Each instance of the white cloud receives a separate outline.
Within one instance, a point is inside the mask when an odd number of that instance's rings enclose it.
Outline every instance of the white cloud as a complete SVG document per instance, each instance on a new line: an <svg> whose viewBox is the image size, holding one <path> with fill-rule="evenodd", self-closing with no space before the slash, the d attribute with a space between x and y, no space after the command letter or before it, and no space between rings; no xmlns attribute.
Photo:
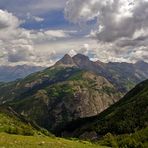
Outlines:
<svg viewBox="0 0 148 148"><path fill-rule="evenodd" d="M12 13L8 13L7 11L0 10L0 30L3 29L7 29L11 27L11 28L15 28L19 26L20 24L20 22L17 17L15 17Z"/></svg>
<svg viewBox="0 0 148 148"><path fill-rule="evenodd" d="M22 28L19 26L21 21L15 16L13 14L6 11L0 10L1 14L6 17L0 18L1 22L5 22L2 24L9 24L2 27L1 26L0 33L0 63L4 65L5 64L9 64L13 65L18 64L32 64L45 66L53 64L59 57L60 56L64 54L63 49L59 48L61 50L56 50L56 44L55 47L51 48L50 44L54 43L57 44L57 41L65 42L63 41L71 38L71 34L75 33L77 31L71 30L29 30ZM44 49L41 45L45 45L48 44L48 50L44 51ZM64 44L65 48L67 48L68 47Z"/></svg>
<svg viewBox="0 0 148 148"><path fill-rule="evenodd" d="M73 56L77 54L78 53L74 50L72 49L67 53L71 56Z"/></svg>
<svg viewBox="0 0 148 148"><path fill-rule="evenodd" d="M18 16L24 17L28 12L32 14L34 16L40 16L40 15L48 12L54 10L60 10L64 9L65 4L67 0L0 0L0 4L1 8L7 9L7 10L11 12L16 13L17 17Z"/></svg>
<svg viewBox="0 0 148 148"><path fill-rule="evenodd" d="M63 30L49 30L45 31L45 34L52 37L63 38L70 36L67 34L69 33L67 33Z"/></svg>
<svg viewBox="0 0 148 148"><path fill-rule="evenodd" d="M148 53L148 1L146 0L103 0L105 1L97 0L68 0L66 6L65 11L65 15L66 19L73 23L77 24L81 24L86 23L92 20L96 21L96 28L91 30L89 35L86 35L87 38L91 37L98 41L98 46L97 51L95 51L97 57L104 57L104 60L125 61L132 62L136 60L143 60L147 61ZM101 53L100 51L101 48Z"/></svg>
<svg viewBox="0 0 148 148"><path fill-rule="evenodd" d="M32 15L31 13L27 12L26 17L27 20L39 22L43 22L44 20L44 18L37 16Z"/></svg>
<svg viewBox="0 0 148 148"><path fill-rule="evenodd" d="M45 19L40 17L34 16L34 20L37 22L43 22L44 20Z"/></svg>
<svg viewBox="0 0 148 148"><path fill-rule="evenodd" d="M148 12L147 14L148 8L148 2L144 0L137 1L131 0L103 0L105 1L95 0L68 0L67 3L65 10L65 15L68 20L74 23L77 23L86 22L96 18L97 16L98 20L97 22L98 24L98 30L95 30L95 35L93 31L92 33L97 37L98 40L107 42L111 42L119 38L126 37L132 37L135 32L136 31L142 28L144 28L144 29L148 27Z"/></svg>
<svg viewBox="0 0 148 148"><path fill-rule="evenodd" d="M53 30L49 29L45 30L29 30L21 28L20 25L21 21L13 14L7 11L0 10L0 63L3 64L32 64L48 66L52 64L66 53L73 55L80 53L87 55L94 60L98 59L105 62L112 61L122 61L133 62L144 59L146 62L148 58L148 17L147 13L148 5L148 1L144 0L140 0L133 2L133 0L106 0L102 1L98 0L67 0L67 4L65 10L65 17L71 22L81 24L96 20L96 23L91 31L90 35L84 35L87 37L74 36L80 32L73 30L66 30L58 29ZM41 1L37 0L25 0L26 6L18 8L19 10L15 12L24 12L25 16L29 10L28 19L36 21L43 21L43 18L38 17L43 9L43 12L55 9L63 9L65 4L66 0L56 0L53 2L45 0ZM93 37L94 41L89 37ZM83 29L83 26L80 28ZM52 3L49 5L47 4Z"/></svg>

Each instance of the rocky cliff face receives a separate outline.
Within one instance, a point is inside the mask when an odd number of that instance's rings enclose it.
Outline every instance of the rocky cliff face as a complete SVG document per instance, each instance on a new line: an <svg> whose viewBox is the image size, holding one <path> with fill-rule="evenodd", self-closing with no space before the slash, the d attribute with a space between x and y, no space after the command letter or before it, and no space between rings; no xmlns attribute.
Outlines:
<svg viewBox="0 0 148 148"><path fill-rule="evenodd" d="M74 80L72 79L70 80L56 85L49 89L55 90L53 89L56 88L56 93L50 92L49 92L51 97L54 93L59 95L53 97L51 102L49 98L49 105L48 103L49 109L49 120L52 121L51 124L51 129L53 129L53 131L58 130L60 130L61 126L63 127L70 122L77 119L94 116L99 114L101 112L107 108L112 104L119 100L120 96L121 95L116 92L116 90L111 83L110 83L104 78L88 72L85 72L80 75L82 76L78 78L80 79Z"/></svg>
<svg viewBox="0 0 148 148"><path fill-rule="evenodd" d="M133 89L129 92L119 101L97 116L92 118L88 118L76 121L70 124L69 129L67 125L67 130L65 127L65 134L68 133L69 135L78 137L86 139L100 138L102 136L106 135L107 133L111 133L116 135L123 134L127 134L136 133L134 132L145 128L148 127L147 120L148 122L148 115L147 117L148 111L148 80L145 81L139 84Z"/></svg>

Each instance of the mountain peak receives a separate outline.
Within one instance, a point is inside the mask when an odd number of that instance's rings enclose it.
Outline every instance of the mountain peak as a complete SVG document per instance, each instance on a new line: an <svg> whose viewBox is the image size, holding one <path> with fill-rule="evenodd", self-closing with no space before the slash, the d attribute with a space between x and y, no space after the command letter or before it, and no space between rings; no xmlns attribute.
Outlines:
<svg viewBox="0 0 148 148"><path fill-rule="evenodd" d="M90 58L82 54L78 54L73 57L69 56L71 55L65 54L64 57L57 62L56 62L55 66L78 66L83 63L86 63L90 61L89 59Z"/></svg>
<svg viewBox="0 0 148 148"><path fill-rule="evenodd" d="M73 60L71 56L67 54L65 54L64 57L57 62L56 63L55 65L64 65L62 66L66 65L64 66L69 65L75 65Z"/></svg>
<svg viewBox="0 0 148 148"><path fill-rule="evenodd" d="M72 57L68 54L65 54L63 58L70 58Z"/></svg>
<svg viewBox="0 0 148 148"><path fill-rule="evenodd" d="M79 53L73 57L74 61L76 59L86 60L89 60L89 57Z"/></svg>

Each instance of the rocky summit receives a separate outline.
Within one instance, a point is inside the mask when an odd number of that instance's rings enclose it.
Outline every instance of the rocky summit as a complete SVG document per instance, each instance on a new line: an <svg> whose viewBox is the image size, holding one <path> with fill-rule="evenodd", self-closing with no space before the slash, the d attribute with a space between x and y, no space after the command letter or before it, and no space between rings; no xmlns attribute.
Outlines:
<svg viewBox="0 0 148 148"><path fill-rule="evenodd" d="M74 57L70 57L70 56L66 54L62 59L55 64L55 66L59 66L68 67L68 66L72 67L76 67L82 70L86 70L91 71L101 76L106 78L109 81L117 88L119 92L126 93L135 86L135 85L148 78L148 63L147 63L143 61L139 61L135 63L127 63L123 62L119 63L120 62L114 62L104 63L100 61L92 62L87 56L80 54L75 55Z"/></svg>

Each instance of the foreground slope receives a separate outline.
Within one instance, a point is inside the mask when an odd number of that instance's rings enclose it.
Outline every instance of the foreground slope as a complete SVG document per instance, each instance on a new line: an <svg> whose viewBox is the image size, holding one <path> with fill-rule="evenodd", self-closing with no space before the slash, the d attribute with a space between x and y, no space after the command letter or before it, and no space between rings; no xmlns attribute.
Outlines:
<svg viewBox="0 0 148 148"><path fill-rule="evenodd" d="M91 143L86 141L73 140L69 140L60 138L49 137L41 136L24 136L12 135L4 133L0 133L0 147L11 148L106 148L108 147L101 146L94 144Z"/></svg>
<svg viewBox="0 0 148 148"><path fill-rule="evenodd" d="M50 133L46 130L40 127L31 121L28 121L30 120L24 118L24 117L20 115L16 112L10 107L6 106L0 106L0 133L3 132L11 134L24 135L28 136L33 135L50 135Z"/></svg>
<svg viewBox="0 0 148 148"><path fill-rule="evenodd" d="M40 128L40 127L24 118L14 111L11 107L1 106L0 109L0 147L13 148L36 148L40 147L45 148L62 148L60 147L67 148L103 148L102 146L96 145L89 142L76 140L73 139L69 140L64 139L60 138L57 138L50 134L44 129Z"/></svg>
<svg viewBox="0 0 148 148"><path fill-rule="evenodd" d="M76 121L68 127L70 128L64 131L71 132L73 136L81 137L85 137L87 135L91 134L92 132L96 134L94 135L97 137L103 136L109 132L113 134L123 134L132 133L143 128L146 128L148 125L148 80L146 80L138 85L133 89L122 99L118 102L113 105L103 112L98 116L92 118L88 118L84 120L78 122Z"/></svg>
<svg viewBox="0 0 148 148"><path fill-rule="evenodd" d="M107 134L103 137L96 143L100 143L98 144L103 145L116 148L147 148L148 146L148 127L144 128L140 130L136 131L135 132L130 134L114 135L110 133Z"/></svg>

